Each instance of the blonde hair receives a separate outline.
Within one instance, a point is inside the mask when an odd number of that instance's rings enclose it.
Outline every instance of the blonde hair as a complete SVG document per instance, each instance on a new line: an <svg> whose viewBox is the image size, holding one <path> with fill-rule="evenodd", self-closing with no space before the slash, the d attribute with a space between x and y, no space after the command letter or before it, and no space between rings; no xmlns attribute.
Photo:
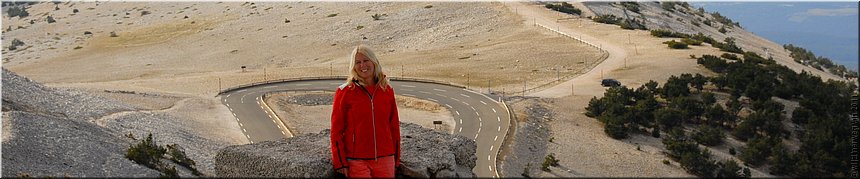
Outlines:
<svg viewBox="0 0 860 179"><path fill-rule="evenodd" d="M355 71L355 60L358 56L360 54L370 59L370 60L374 65L374 79L376 80L376 84L384 91L388 85L389 81L388 77L384 73L378 59L371 49L363 45L359 45L351 52L351 58L349 58L349 72L345 83L352 83L355 79L362 83L367 84L359 76L357 71Z"/></svg>

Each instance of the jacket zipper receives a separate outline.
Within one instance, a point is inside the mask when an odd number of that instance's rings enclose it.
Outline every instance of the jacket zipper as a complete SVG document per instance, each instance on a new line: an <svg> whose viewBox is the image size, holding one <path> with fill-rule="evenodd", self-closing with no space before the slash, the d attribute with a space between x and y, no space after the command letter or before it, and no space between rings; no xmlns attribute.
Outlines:
<svg viewBox="0 0 860 179"><path fill-rule="evenodd" d="M374 158L378 163L378 155L377 142L376 135L375 120L374 105L373 101L373 97L378 89L375 89L372 95L364 86L359 84L359 85L366 93L369 97L370 99L372 123L373 132L374 150Z"/></svg>
<svg viewBox="0 0 860 179"><path fill-rule="evenodd" d="M378 158L377 143L376 135L375 120L375 116L373 99L373 95L375 95L376 90L374 90L374 94L370 96L372 121L373 130L374 148L374 157L377 162L378 162Z"/></svg>

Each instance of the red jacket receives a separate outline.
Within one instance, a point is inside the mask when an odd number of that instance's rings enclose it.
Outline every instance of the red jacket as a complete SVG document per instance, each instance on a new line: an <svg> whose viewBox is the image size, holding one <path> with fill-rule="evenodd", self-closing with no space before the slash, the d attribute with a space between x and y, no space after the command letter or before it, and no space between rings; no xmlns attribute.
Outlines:
<svg viewBox="0 0 860 179"><path fill-rule="evenodd" d="M364 88L356 82L342 84L335 93L331 121L331 141L332 163L335 170L348 167L347 159L360 160L365 160L391 156L395 156L395 166L400 166L400 130L398 112L394 96L394 89L387 85L384 91L378 86Z"/></svg>

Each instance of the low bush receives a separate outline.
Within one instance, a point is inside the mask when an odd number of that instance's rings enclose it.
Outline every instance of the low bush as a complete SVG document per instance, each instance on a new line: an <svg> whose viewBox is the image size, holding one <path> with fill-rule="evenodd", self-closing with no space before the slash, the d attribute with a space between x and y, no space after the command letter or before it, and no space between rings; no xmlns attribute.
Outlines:
<svg viewBox="0 0 860 179"><path fill-rule="evenodd" d="M688 45L682 42L678 42L674 40L669 41L663 42L663 44L667 44L669 48L676 49L687 49L688 47Z"/></svg>

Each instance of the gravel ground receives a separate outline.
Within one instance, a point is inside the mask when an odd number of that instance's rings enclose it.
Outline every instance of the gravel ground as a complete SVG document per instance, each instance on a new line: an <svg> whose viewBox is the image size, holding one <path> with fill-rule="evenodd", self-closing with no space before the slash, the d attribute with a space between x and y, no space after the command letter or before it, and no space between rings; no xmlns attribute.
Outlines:
<svg viewBox="0 0 860 179"><path fill-rule="evenodd" d="M92 120L105 115L122 111L133 110L133 107L116 101L91 95L87 93L73 90L59 89L50 88L24 77L15 74L4 68L3 67L2 78L2 91L3 111L14 110L24 111L46 115L64 118L87 120Z"/></svg>
<svg viewBox="0 0 860 179"><path fill-rule="evenodd" d="M196 125L190 121L170 115L158 112L133 112L115 118L106 120L106 127L117 130L121 134L126 134L130 133L139 138L143 137L152 132L154 140L161 145L176 144L184 148L188 157L196 162L196 166L199 171L206 175L212 175L214 170L213 158L216 154L218 150L231 144L224 142L208 139L197 134L194 128Z"/></svg>
<svg viewBox="0 0 860 179"><path fill-rule="evenodd" d="M518 121L516 132L512 137L512 142L509 147L510 153L504 156L503 160L499 166L500 175L504 177L521 177L528 165L529 176L537 176L536 173L540 171L540 167L547 153L547 144L549 143L550 133L548 122L552 120L554 114L543 105L547 105L544 100L538 99L527 99L518 101L511 103L512 110L516 111ZM524 111L524 115L519 111Z"/></svg>

